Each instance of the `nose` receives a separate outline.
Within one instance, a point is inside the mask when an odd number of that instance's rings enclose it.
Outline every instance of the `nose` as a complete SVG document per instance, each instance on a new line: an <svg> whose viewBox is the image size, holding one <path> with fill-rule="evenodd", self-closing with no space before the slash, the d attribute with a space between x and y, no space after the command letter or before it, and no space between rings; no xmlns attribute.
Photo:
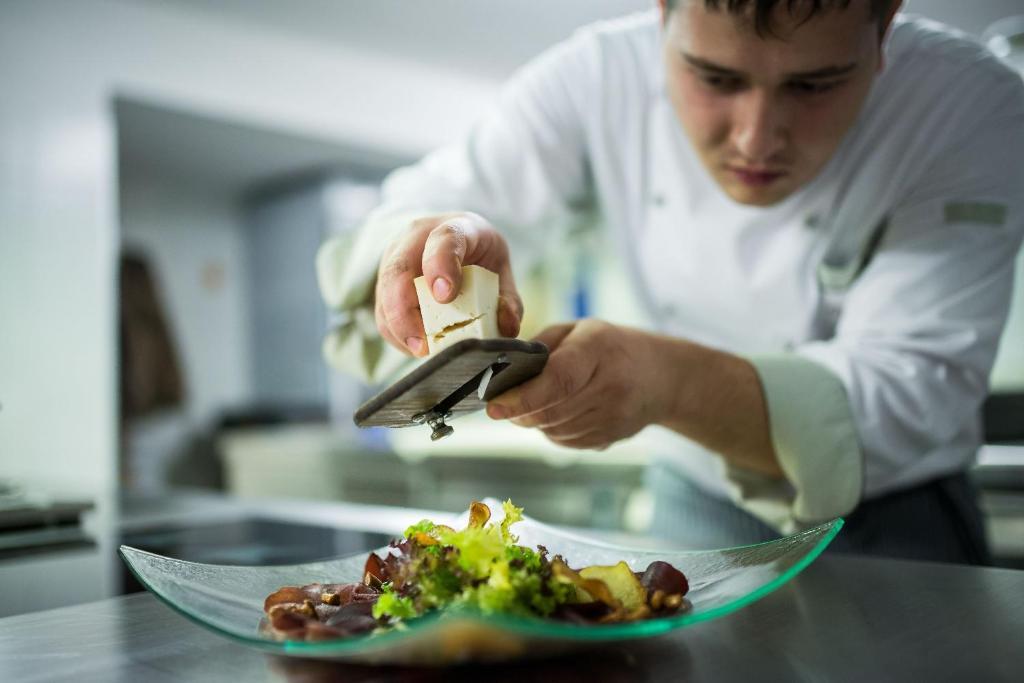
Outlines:
<svg viewBox="0 0 1024 683"><path fill-rule="evenodd" d="M733 147L747 162L759 164L767 163L784 148L788 132L784 105L772 100L771 94L759 89L751 89L736 100L735 105L731 138Z"/></svg>

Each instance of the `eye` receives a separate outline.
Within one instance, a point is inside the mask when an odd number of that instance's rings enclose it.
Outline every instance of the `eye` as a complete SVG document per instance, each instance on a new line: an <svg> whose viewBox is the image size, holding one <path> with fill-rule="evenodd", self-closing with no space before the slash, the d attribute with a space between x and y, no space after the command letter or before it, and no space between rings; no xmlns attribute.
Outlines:
<svg viewBox="0 0 1024 683"><path fill-rule="evenodd" d="M740 89L743 84L741 79L736 77L717 74L699 73L697 75L700 81L706 86L714 90L721 92L734 92Z"/></svg>
<svg viewBox="0 0 1024 683"><path fill-rule="evenodd" d="M793 81L788 83L787 87L791 90L799 94L819 94L831 91L846 81L838 80L840 81Z"/></svg>

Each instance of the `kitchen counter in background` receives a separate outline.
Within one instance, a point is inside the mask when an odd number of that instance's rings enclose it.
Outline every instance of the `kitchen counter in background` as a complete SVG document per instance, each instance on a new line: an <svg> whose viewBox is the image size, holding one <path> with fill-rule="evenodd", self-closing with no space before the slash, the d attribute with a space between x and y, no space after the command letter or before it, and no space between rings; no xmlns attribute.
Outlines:
<svg viewBox="0 0 1024 683"><path fill-rule="evenodd" d="M217 564L264 564L306 562L358 552L381 546L412 523L428 517L437 521L454 518L455 514L419 508L360 504L333 501L238 498L210 492L176 491L160 495L128 496L100 500L95 511L85 514L81 532L93 541L83 547L36 547L31 554L0 558L0 617L72 605L141 590L116 553L117 546L124 543L156 553L187 560ZM636 544L638 537L606 529L603 537L616 542Z"/></svg>
<svg viewBox="0 0 1024 683"><path fill-rule="evenodd" d="M242 429L226 433L220 442L227 490L241 497L304 498L455 511L472 499L487 496L510 497L535 517L549 523L642 533L647 529L652 502L643 485L643 471L651 455L674 447L671 439L652 429L599 453L556 447L534 430L524 430L474 414L457 421L458 437L431 443L427 427L395 430L389 435L394 452L375 452L355 448L327 425L278 426ZM983 446L971 474L980 491L987 530L998 566L1024 568L1024 442Z"/></svg>
<svg viewBox="0 0 1024 683"><path fill-rule="evenodd" d="M147 593L67 608L0 619L0 680L37 683L137 680L153 683L218 680L271 681L488 681L555 680L561 683L604 681L720 681L1017 680L1024 669L1024 572L852 557L826 553L795 579L772 594L732 614L657 638L606 645L576 656L490 667L471 666L439 670L375 668L265 655L210 632L180 616Z"/></svg>
<svg viewBox="0 0 1024 683"><path fill-rule="evenodd" d="M643 489L643 471L649 453L656 452L657 441L633 439L617 444L601 454L559 447L546 440L541 433L493 421L480 413L455 420L456 437L431 442L429 426L389 430L376 451L364 441L373 441L374 430L362 430L360 440L330 424L299 424L240 427L222 432L217 439L226 492L243 497L318 499L453 511L462 509L469 501L483 497L510 498L536 518L553 523L637 531L647 528L645 522L629 527L627 510Z"/></svg>

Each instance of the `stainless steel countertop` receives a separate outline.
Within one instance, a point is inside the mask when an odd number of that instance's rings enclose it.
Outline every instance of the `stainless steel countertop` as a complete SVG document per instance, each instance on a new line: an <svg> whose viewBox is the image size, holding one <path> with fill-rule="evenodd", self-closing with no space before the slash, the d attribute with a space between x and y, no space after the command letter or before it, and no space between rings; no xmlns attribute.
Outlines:
<svg viewBox="0 0 1024 683"><path fill-rule="evenodd" d="M557 680L561 681L721 681L1020 680L1024 665L1024 571L963 567L826 554L790 583L765 598L733 614L654 639L614 644L580 656L494 667L463 667L445 670L371 668L267 656L209 632L178 615L147 593L0 620L0 681L34 682L141 681L156 683L175 681L374 681L378 680L447 681Z"/></svg>

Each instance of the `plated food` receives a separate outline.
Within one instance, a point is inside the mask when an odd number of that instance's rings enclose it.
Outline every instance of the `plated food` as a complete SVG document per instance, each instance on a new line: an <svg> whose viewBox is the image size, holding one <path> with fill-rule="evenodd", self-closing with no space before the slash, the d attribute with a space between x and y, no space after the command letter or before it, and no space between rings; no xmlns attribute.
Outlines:
<svg viewBox="0 0 1024 683"><path fill-rule="evenodd" d="M555 616L522 618L465 609L434 610L434 616L394 620L393 626L383 626L363 604L349 610L366 610L373 622L367 636L335 635L358 622L326 624L331 614L314 620L332 629L320 629L308 615L287 635L274 631L264 609L266 598L282 586L302 587L312 581L337 581L341 584L319 592L311 584L307 595L294 597L302 607L309 598L315 615L317 604L336 600L326 593L338 592L338 605L361 602L371 586L363 582L369 552L299 564L264 566L202 564L164 556L121 545L120 554L140 583L170 607L221 636L262 651L286 657L309 657L364 664L417 665L507 661L524 657L589 652L599 643L620 643L672 633L728 615L751 604L785 585L816 559L842 529L841 518L772 542L743 547L702 550L627 547L591 540L525 517L510 527L523 545L547 547L549 559L560 554L573 568L591 565L614 566L624 559L633 569L644 570L652 563L665 562L685 572L689 590L675 611L659 611L652 606L653 617L603 624ZM386 547L375 552L383 561L400 550ZM503 503L488 499L487 503L499 518ZM351 591L357 595L344 595L342 585L366 586ZM648 603L655 592L648 590Z"/></svg>
<svg viewBox="0 0 1024 683"><path fill-rule="evenodd" d="M510 528L522 518L522 510L507 500L503 505L504 518L498 523L490 521L491 509L480 501L470 504L468 525L461 531L425 520L407 528L402 539L392 542L385 554L370 553L366 560L361 583L314 583L280 588L265 598L262 630L279 640L324 641L400 628L410 621L430 613L453 614L466 613L499 614L591 625L637 621L673 615L689 609L689 583L682 571L666 561L653 561L642 571L635 571L622 561L612 565L595 565L575 569L560 554L549 558L545 546L531 548L519 544Z"/></svg>

